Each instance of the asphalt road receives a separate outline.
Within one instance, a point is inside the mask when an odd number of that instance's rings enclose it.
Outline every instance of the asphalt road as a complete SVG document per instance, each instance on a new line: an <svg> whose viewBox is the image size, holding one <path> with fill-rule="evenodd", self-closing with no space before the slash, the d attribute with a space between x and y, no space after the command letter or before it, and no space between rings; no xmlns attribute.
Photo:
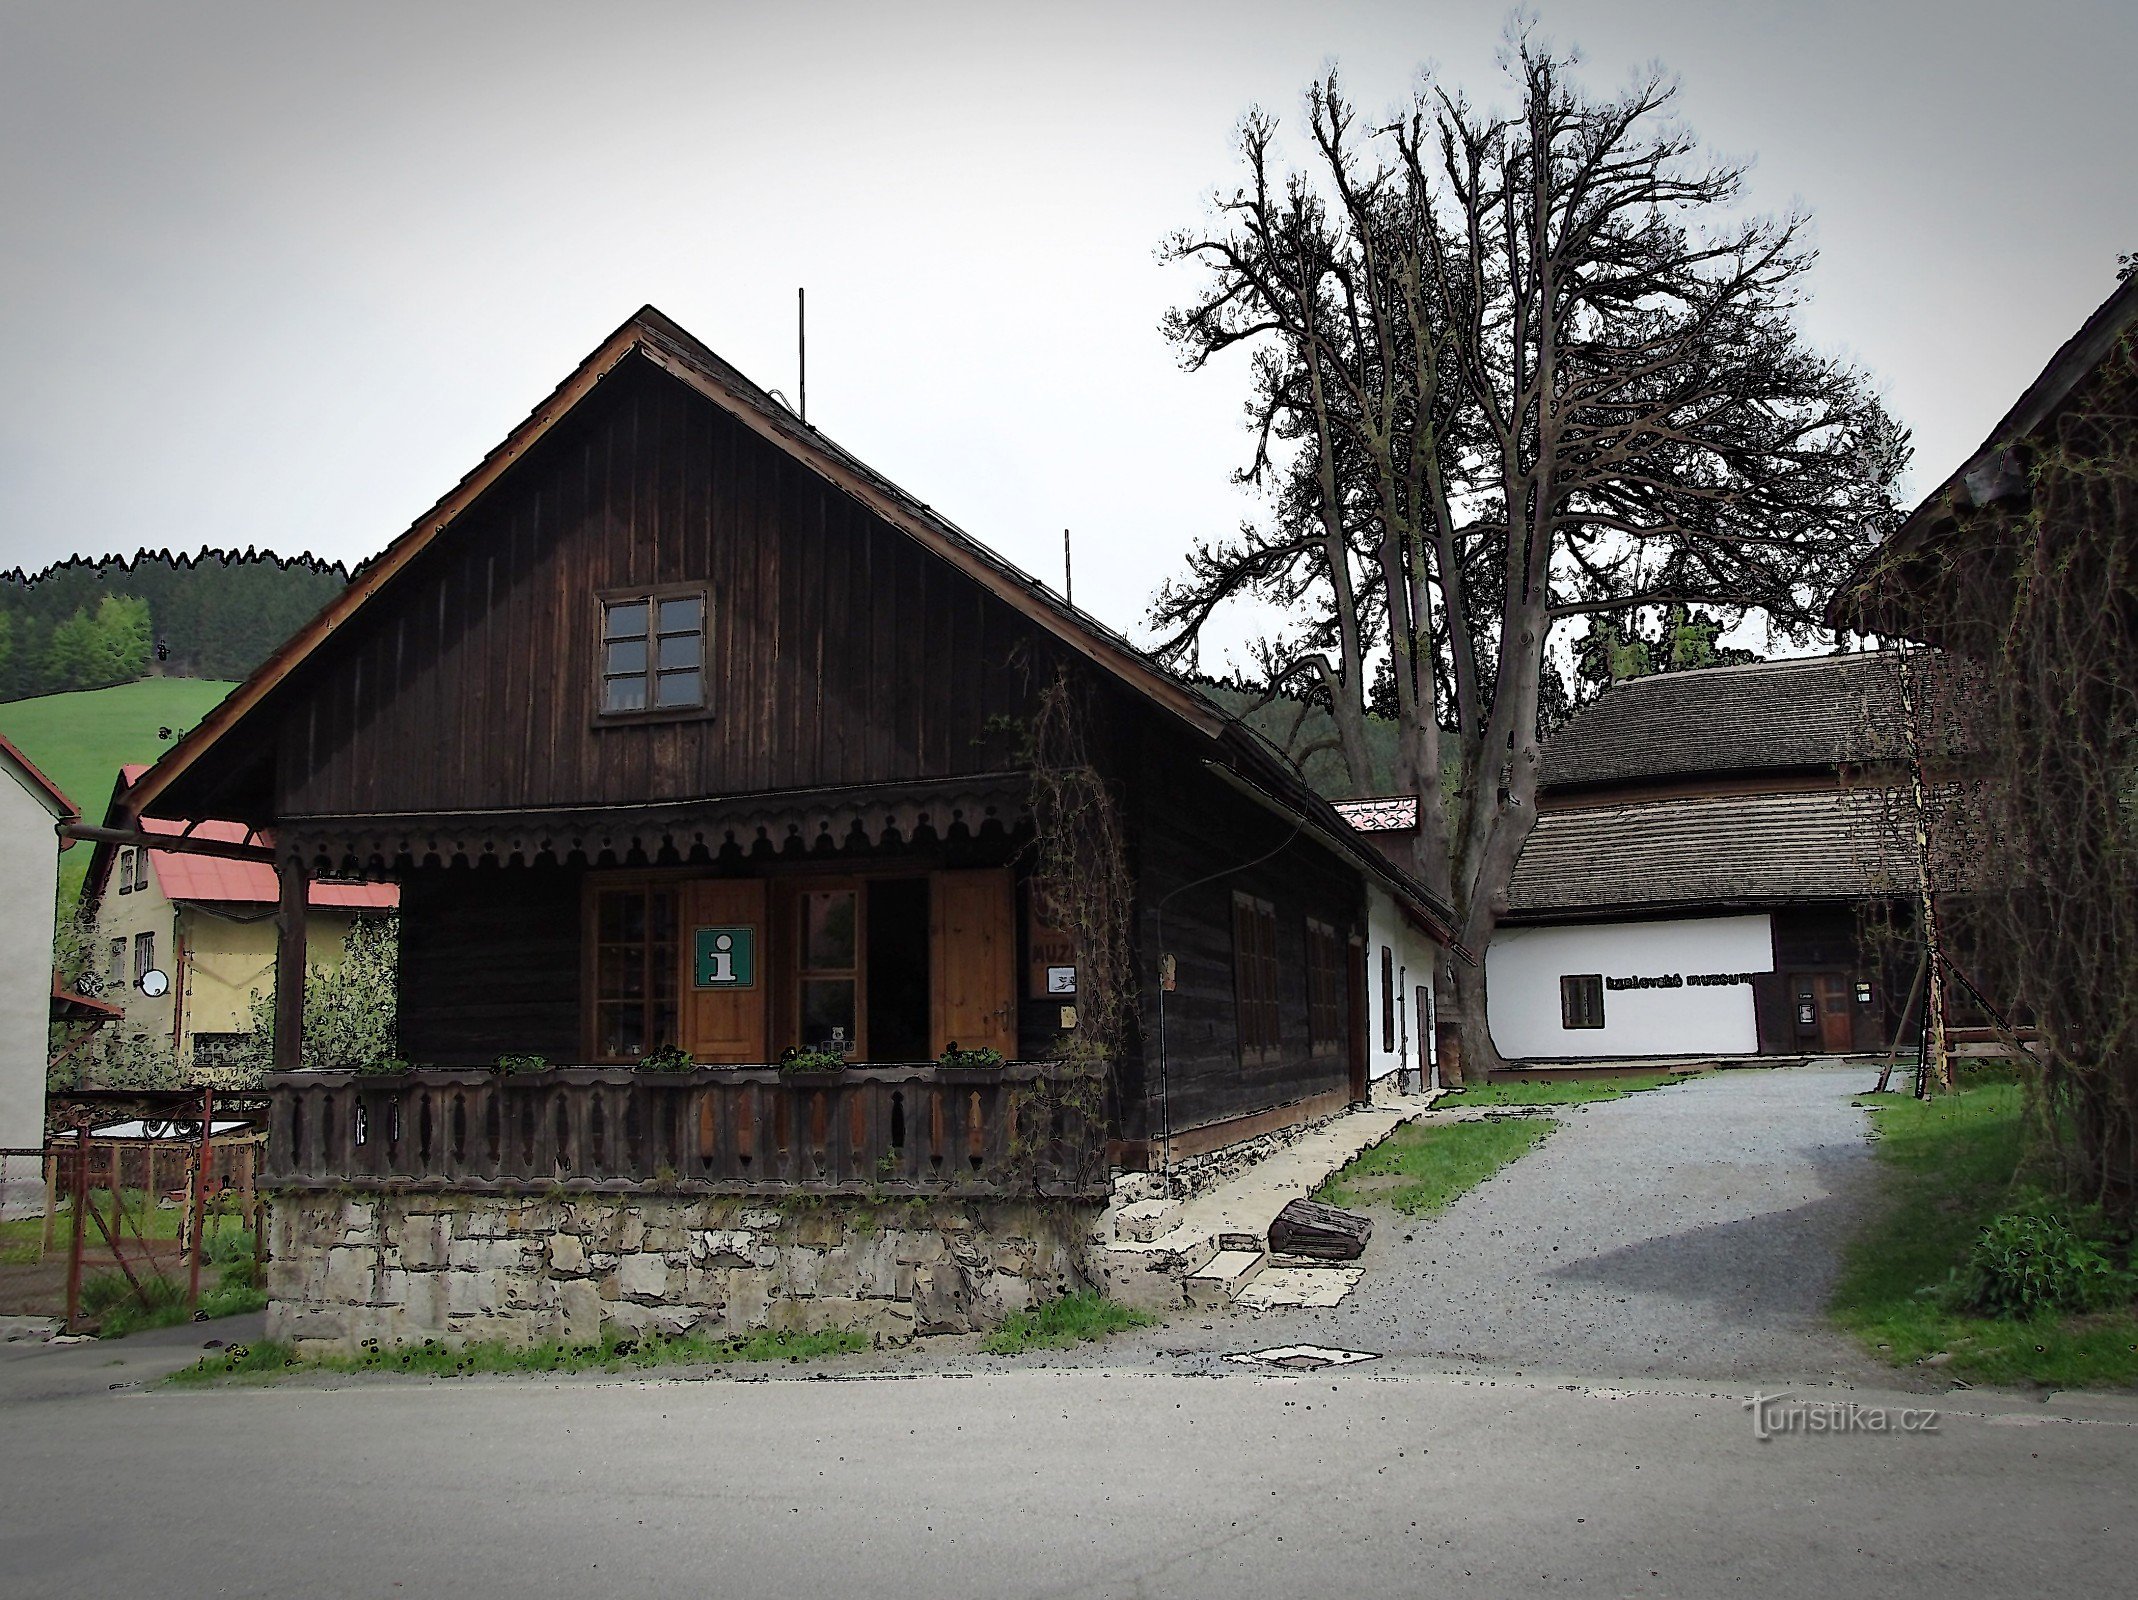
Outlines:
<svg viewBox="0 0 2138 1600"><path fill-rule="evenodd" d="M1754 1437L1744 1385L1592 1384L1441 1374L1376 1362L1328 1374L1196 1376L1144 1367L754 1381L369 1381L204 1393L110 1387L155 1370L145 1351L116 1370L82 1347L1 1360L0 1592L8 1596L675 1596L1343 1596L1479 1594L2007 1596L2122 1593L2138 1554L2129 1490L2138 1457L2138 1402L1812 1391L1815 1398L1939 1410L1936 1432Z"/></svg>

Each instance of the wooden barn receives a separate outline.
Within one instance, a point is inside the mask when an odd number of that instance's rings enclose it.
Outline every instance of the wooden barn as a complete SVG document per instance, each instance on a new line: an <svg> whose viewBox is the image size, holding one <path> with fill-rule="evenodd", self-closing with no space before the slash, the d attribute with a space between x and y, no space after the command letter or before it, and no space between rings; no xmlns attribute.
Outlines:
<svg viewBox="0 0 2138 1600"><path fill-rule="evenodd" d="M931 1083L946 1049L999 1051L1009 1072L1057 1056L1078 1025L1078 952L1031 890L1038 857L1030 739L1042 695L1063 693L1089 764L1117 805L1132 907L1133 1015L1106 1069L1108 1155L1129 1168L1176 1159L1335 1110L1366 1095L1365 917L1369 885L1443 931L1447 912L1363 842L1269 747L1201 695L837 446L650 307L621 326L501 444L128 792L137 818L232 820L273 834L283 882L279 946L285 976L302 960L307 876L392 880L401 890L400 1046L421 1079L510 1063L592 1083L653 1061L665 1080L755 1086L746 1116L764 1120L785 1090L769 1066L798 1048L844 1059L846 1095ZM717 1189L775 1182L773 1168L616 1154L595 1174L585 1141L537 1161L594 1181L642 1182L671 1165ZM329 1183L415 1159L315 1138L279 1149L283 1181ZM335 1068L305 1050L293 981L279 984L278 1066ZM888 1171L882 1104L853 1112L869 1159ZM826 1167L782 1181L837 1190L861 1178ZM577 1106L541 1132L546 1149L576 1128ZM446 1182L460 1167L427 1153L424 1176ZM772 1134L722 1128L723 1151ZM511 1164L491 1149L488 1183Z"/></svg>

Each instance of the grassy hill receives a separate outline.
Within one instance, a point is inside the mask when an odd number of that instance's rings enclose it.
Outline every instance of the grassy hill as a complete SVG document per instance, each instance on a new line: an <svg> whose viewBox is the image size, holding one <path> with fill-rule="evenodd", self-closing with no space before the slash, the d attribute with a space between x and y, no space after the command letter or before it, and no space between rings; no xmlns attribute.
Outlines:
<svg viewBox="0 0 2138 1600"><path fill-rule="evenodd" d="M152 762L171 745L158 731L169 726L175 735L188 730L234 686L224 681L156 677L110 688L0 703L0 730L66 792L88 820L99 822L121 765ZM70 906L78 895L91 852L79 845L61 857L61 904Z"/></svg>

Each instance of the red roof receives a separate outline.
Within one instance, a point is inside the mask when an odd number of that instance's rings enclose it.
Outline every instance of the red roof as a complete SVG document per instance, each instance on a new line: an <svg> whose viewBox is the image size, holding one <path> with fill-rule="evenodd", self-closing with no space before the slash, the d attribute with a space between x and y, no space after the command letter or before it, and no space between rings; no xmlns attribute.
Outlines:
<svg viewBox="0 0 2138 1600"><path fill-rule="evenodd" d="M0 750L43 795L56 804L62 814L71 819L79 814L73 802L32 762L4 735L0 733Z"/></svg>
<svg viewBox="0 0 2138 1600"><path fill-rule="evenodd" d="M266 863L151 849L149 861L167 898L177 901L274 905L280 897L275 869ZM398 909L399 886L385 883L314 882L310 886L309 905L319 908L388 911ZM190 833L192 837L235 843L271 844L271 838L233 822L209 821L188 825L175 821L144 816L139 822L143 832L176 835ZM148 767L131 763L122 768L122 783L129 788Z"/></svg>

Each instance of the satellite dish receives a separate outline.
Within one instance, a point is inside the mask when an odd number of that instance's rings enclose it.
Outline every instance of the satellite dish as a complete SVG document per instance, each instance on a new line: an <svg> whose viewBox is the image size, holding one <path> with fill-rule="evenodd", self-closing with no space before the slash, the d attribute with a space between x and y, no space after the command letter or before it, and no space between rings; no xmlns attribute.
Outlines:
<svg viewBox="0 0 2138 1600"><path fill-rule="evenodd" d="M150 998L159 997L168 991L169 985L168 975L158 969L150 969L143 974L139 980L139 986L142 993Z"/></svg>

